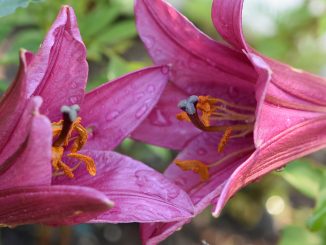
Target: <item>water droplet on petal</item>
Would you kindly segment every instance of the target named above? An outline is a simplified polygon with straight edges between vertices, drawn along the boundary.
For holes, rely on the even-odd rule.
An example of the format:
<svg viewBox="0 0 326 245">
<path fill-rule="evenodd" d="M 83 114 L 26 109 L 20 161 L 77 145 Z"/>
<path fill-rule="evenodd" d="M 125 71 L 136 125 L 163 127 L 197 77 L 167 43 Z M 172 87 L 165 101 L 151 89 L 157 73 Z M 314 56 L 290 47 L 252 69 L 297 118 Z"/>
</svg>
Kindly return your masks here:
<svg viewBox="0 0 326 245">
<path fill-rule="evenodd" d="M 79 96 L 73 96 L 69 98 L 69 101 L 73 104 L 78 104 L 78 103 L 80 100 Z"/>
<path fill-rule="evenodd" d="M 142 40 L 148 49 L 154 48 L 153 47 L 155 43 L 155 41 L 154 37 L 150 36 L 144 36 L 143 35 Z"/>
<path fill-rule="evenodd" d="M 147 92 L 151 93 L 155 91 L 155 86 L 153 85 L 149 85 L 147 88 Z"/>
<path fill-rule="evenodd" d="M 168 74 L 169 72 L 169 67 L 167 66 L 163 66 L 161 70 L 163 74 Z"/>
<path fill-rule="evenodd" d="M 162 54 L 162 50 L 160 49 L 156 49 L 154 52 L 155 57 L 156 56 L 160 56 Z"/>
<path fill-rule="evenodd" d="M 120 114 L 120 112 L 115 110 L 116 111 L 112 111 L 107 114 L 106 117 L 105 117 L 108 122 L 110 122 L 117 118 Z"/>
<path fill-rule="evenodd" d="M 150 114 L 149 119 L 152 124 L 156 126 L 166 127 L 171 125 L 171 122 L 168 117 L 164 115 L 164 113 L 160 110 L 156 109 Z"/>
<path fill-rule="evenodd" d="M 138 119 L 142 117 L 148 110 L 149 106 L 146 104 L 144 105 L 139 109 L 135 115 L 136 118 Z"/>
<path fill-rule="evenodd" d="M 207 154 L 207 150 L 203 148 L 199 148 L 197 151 L 197 154 L 201 156 L 206 155 Z"/>
<path fill-rule="evenodd" d="M 143 92 L 140 92 L 134 95 L 134 101 L 137 102 L 141 99 L 143 98 L 144 94 Z"/>
<path fill-rule="evenodd" d="M 70 86 L 72 86 L 70 87 L 74 89 L 77 88 L 77 83 L 75 82 L 71 82 Z"/>
</svg>

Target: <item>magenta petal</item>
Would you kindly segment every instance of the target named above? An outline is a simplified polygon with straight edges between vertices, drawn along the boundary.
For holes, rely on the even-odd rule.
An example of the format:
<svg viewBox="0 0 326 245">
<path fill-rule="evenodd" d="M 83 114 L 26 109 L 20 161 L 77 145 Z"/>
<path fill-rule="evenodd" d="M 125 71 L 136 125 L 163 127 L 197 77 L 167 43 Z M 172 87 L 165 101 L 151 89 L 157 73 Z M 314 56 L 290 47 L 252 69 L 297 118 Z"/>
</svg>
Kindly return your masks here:
<svg viewBox="0 0 326 245">
<path fill-rule="evenodd" d="M 0 222 L 2 225 L 13 226 L 17 225 L 38 223 L 54 225 L 71 225 L 85 222 L 105 211 L 112 207 L 112 202 L 103 194 L 91 188 L 70 186 L 37 186 L 33 187 L 28 187 L 14 188 L 0 191 Z"/>
<path fill-rule="evenodd" d="M 214 0 L 212 8 L 212 19 L 215 26 L 219 34 L 229 43 L 239 50 L 243 49 L 248 51 L 248 48 L 242 32 L 242 16 L 243 0 Z"/>
<path fill-rule="evenodd" d="M 150 144 L 155 144 L 164 147 L 166 147 L 178 150 L 182 149 L 188 142 L 191 139 L 195 136 L 201 132 L 190 124 L 186 124 L 176 119 L 176 115 L 181 111 L 177 106 L 180 100 L 184 99 L 188 97 L 188 95 L 171 83 L 168 83 L 166 88 L 163 93 L 158 103 L 149 115 L 136 130 L 132 132 L 132 138 L 143 141 Z"/>
<path fill-rule="evenodd" d="M 11 141 L 6 145 L 5 154 L 8 149 L 15 149 L 16 151 L 1 164 L 0 171 L 0 189 L 5 189 L 22 186 L 43 185 L 50 185 L 52 174 L 50 160 L 51 162 L 51 156 L 52 134 L 51 125 L 49 121 L 45 116 L 39 115 L 36 108 L 33 111 L 26 110 L 18 126 L 17 131 Z M 34 100 L 31 104 L 35 104 L 38 98 L 33 98 Z M 19 140 L 16 136 L 22 137 Z M 3 153 L 0 157 L 3 158 Z"/>
<path fill-rule="evenodd" d="M 97 165 L 97 173 L 95 177 L 92 177 L 81 167 L 77 170 L 75 179 L 69 180 L 65 177 L 55 178 L 55 184 L 61 184 L 89 186 L 105 193 L 115 204 L 114 208 L 91 221 L 94 222 L 110 222 L 114 223 L 123 222 L 164 222 L 177 220 L 191 217 L 193 213 L 193 206 L 187 194 L 167 179 L 161 174 L 140 162 L 114 152 L 100 151 L 82 151 L 82 153 L 91 156 L 95 161 Z"/>
<path fill-rule="evenodd" d="M 28 66 L 27 79 L 29 82 L 29 88 L 30 94 L 39 95 L 43 97 L 44 102 L 40 111 L 48 116 L 52 122 L 60 118 L 60 109 L 62 105 L 81 104 L 84 95 L 84 91 L 87 79 L 88 71 L 88 65 L 86 59 L 86 49 L 81 39 L 76 20 L 76 17 L 72 8 L 67 6 L 63 6 L 56 20 L 53 24 L 38 52 L 33 58 L 30 65 Z"/>
<path fill-rule="evenodd" d="M 224 206 L 230 197 L 237 191 L 244 186 L 265 174 L 273 170 L 281 167 L 285 164 L 293 160 L 318 150 L 326 146 L 326 135 L 321 133 L 326 127 L 326 116 L 318 118 L 307 120 L 291 128 L 282 132 L 259 147 L 252 156 L 241 165 L 232 175 L 226 184 L 224 188 L 213 215 L 218 216 Z"/>
<path fill-rule="evenodd" d="M 199 83 L 203 85 L 208 84 L 217 83 L 226 84 L 230 86 L 251 87 L 255 80 L 255 76 L 251 64 L 242 52 L 238 52 L 214 41 L 200 31 L 183 16 L 172 7 L 164 1 L 158 0 L 137 0 L 135 6 L 136 22 L 138 31 L 155 64 L 171 64 L 171 81 L 187 92 L 192 93 L 192 85 Z"/>
<path fill-rule="evenodd" d="M 84 102 L 81 107 L 82 109 L 80 114 L 82 118 L 82 123 L 87 127 L 91 128 L 92 132 L 86 147 L 99 150 L 110 150 L 114 148 L 142 122 L 156 104 L 167 83 L 169 70 L 167 66 L 159 66 L 144 69 L 124 76 L 113 81 L 105 84 L 86 94 Z"/>
<path fill-rule="evenodd" d="M 144 245 L 156 245 L 160 242 L 164 240 L 176 231 L 182 228 L 183 225 L 190 222 L 190 219 L 186 219 L 179 221 L 175 222 L 163 223 L 159 223 L 141 224 L 140 228 L 141 230 L 141 235 L 142 241 Z"/>
<path fill-rule="evenodd" d="M 20 51 L 20 65 L 15 79 L 2 98 L 1 96 L 0 105 L 0 155 L 3 150 L 5 145 L 13 132 L 26 105 L 28 97 L 27 93 L 26 84 L 26 74 L 27 60 L 25 54 L 27 53 L 24 51 Z"/>
</svg>

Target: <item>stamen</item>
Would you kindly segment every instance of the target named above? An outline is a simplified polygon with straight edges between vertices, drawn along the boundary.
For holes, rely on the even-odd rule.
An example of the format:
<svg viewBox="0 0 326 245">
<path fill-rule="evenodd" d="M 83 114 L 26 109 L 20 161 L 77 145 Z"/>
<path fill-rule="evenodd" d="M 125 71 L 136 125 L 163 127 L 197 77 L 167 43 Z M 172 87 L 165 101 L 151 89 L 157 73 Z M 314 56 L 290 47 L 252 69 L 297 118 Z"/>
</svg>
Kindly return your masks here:
<svg viewBox="0 0 326 245">
<path fill-rule="evenodd" d="M 224 134 L 219 143 L 218 148 L 218 152 L 220 153 L 224 150 L 225 146 L 231 135 L 232 131 L 232 127 L 230 127 L 226 129 Z"/>
<path fill-rule="evenodd" d="M 187 171 L 191 170 L 195 173 L 199 174 L 201 178 L 201 179 L 205 181 L 209 179 L 209 177 L 208 166 L 202 162 L 198 160 L 175 160 L 176 165 L 180 167 L 182 170 Z"/>
<path fill-rule="evenodd" d="M 243 137 L 252 132 L 254 127 L 255 115 L 254 117 L 255 108 L 248 106 L 239 105 L 228 102 L 222 99 L 209 96 L 196 96 L 194 95 L 185 100 L 182 100 L 177 106 L 184 111 L 177 115 L 177 119 L 181 121 L 191 121 L 192 124 L 199 129 L 206 132 L 225 132 L 219 142 L 217 149 L 218 153 L 223 152 L 227 142 L 231 139 Z M 254 149 L 252 146 L 229 154 L 225 157 L 210 165 L 208 165 L 198 160 L 176 160 L 175 163 L 182 169 L 186 171 L 191 170 L 200 175 L 203 180 L 207 180 L 209 177 L 208 169 L 236 157 L 238 157 L 242 154 L 244 154 Z M 218 121 L 219 125 L 216 125 L 216 121 Z"/>
<path fill-rule="evenodd" d="M 69 146 L 71 141 L 73 142 L 70 148 L 70 152 L 66 156 L 78 159 L 82 161 L 86 164 L 86 168 L 90 175 L 94 176 L 96 173 L 96 169 L 94 161 L 91 157 L 81 154 L 77 153 L 85 144 L 87 140 L 88 136 L 87 130 L 81 125 L 81 119 L 78 115 L 79 107 L 78 105 L 74 105 L 69 107 L 64 105 L 61 109 L 63 115 L 63 119 L 58 122 L 52 123 L 52 127 L 53 137 L 58 137 L 54 140 L 52 148 L 52 159 L 51 163 L 55 171 L 53 176 L 57 176 L 63 174 L 67 175 L 70 179 L 74 177 L 73 171 L 81 164 L 79 163 L 73 168 L 70 167 L 61 160 L 67 147 Z M 73 133 L 77 133 L 77 137 L 72 137 Z"/>
<path fill-rule="evenodd" d="M 180 121 L 184 121 L 191 122 L 190 118 L 189 118 L 187 113 L 183 111 L 183 112 L 178 113 L 176 116 L 176 118 Z"/>
<path fill-rule="evenodd" d="M 253 122 L 253 115 L 239 112 L 231 110 L 226 108 L 226 106 L 230 106 L 230 107 L 243 110 L 252 111 L 253 108 L 245 106 L 236 105 L 225 101 L 221 99 L 210 97 L 212 96 L 198 96 L 192 95 L 188 99 L 180 101 L 178 107 L 184 111 L 187 115 L 191 122 L 198 128 L 204 131 L 211 132 L 219 132 L 224 131 L 231 126 L 233 130 L 240 131 L 247 131 L 248 128 L 253 129 L 253 124 L 248 122 Z M 216 115 L 220 117 L 224 120 L 237 121 L 245 121 L 245 123 L 241 124 L 213 126 L 210 125 L 210 118 L 216 119 Z M 186 120 L 185 114 L 178 114 L 177 117 L 180 120 Z M 200 117 L 197 111 L 198 109 L 201 113 Z M 222 105 L 217 105 L 218 102 Z"/>
<path fill-rule="evenodd" d="M 187 171 L 191 170 L 196 173 L 200 175 L 201 179 L 205 181 L 209 179 L 209 169 L 217 166 L 225 162 L 233 159 L 237 157 L 238 158 L 246 155 L 254 150 L 255 149 L 254 145 L 246 148 L 233 152 L 229 154 L 217 161 L 213 163 L 208 165 L 198 160 L 175 160 L 176 165 L 182 169 L 182 170 Z"/>
<path fill-rule="evenodd" d="M 70 153 L 66 156 L 70 157 L 75 158 L 84 162 L 86 166 L 87 170 L 90 175 L 95 176 L 96 174 L 96 168 L 94 160 L 90 157 L 82 154 L 76 153 Z"/>
</svg>

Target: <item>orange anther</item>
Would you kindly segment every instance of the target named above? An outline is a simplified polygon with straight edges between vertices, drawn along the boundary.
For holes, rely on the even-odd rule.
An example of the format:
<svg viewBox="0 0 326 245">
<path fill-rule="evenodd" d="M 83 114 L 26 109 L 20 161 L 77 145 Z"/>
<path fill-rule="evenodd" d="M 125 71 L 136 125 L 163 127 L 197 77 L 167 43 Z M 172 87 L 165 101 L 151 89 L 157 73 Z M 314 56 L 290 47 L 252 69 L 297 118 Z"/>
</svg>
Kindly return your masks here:
<svg viewBox="0 0 326 245">
<path fill-rule="evenodd" d="M 189 117 L 187 113 L 183 111 L 183 112 L 178 113 L 176 116 L 176 118 L 180 121 L 184 121 L 191 122 L 191 119 L 190 121 Z"/>
<path fill-rule="evenodd" d="M 87 170 L 90 175 L 95 176 L 96 174 L 96 168 L 94 160 L 90 157 L 82 154 L 76 153 L 70 153 L 66 156 L 70 157 L 75 158 L 84 162 L 86 166 Z"/>
<path fill-rule="evenodd" d="M 232 127 L 228 127 L 225 131 L 218 145 L 218 150 L 219 154 L 221 151 L 222 153 L 232 133 Z"/>
<path fill-rule="evenodd" d="M 201 179 L 205 181 L 209 179 L 209 177 L 208 166 L 202 162 L 198 160 L 175 160 L 176 165 L 182 169 L 182 170 L 187 171 L 191 170 L 196 173 L 200 175 Z"/>
</svg>

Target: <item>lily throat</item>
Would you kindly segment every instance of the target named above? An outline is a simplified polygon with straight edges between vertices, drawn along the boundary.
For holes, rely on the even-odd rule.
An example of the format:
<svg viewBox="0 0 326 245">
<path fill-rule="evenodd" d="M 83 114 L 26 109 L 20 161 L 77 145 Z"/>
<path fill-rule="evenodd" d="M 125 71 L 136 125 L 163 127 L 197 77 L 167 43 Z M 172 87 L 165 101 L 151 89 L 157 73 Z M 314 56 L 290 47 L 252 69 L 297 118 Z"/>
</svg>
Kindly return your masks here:
<svg viewBox="0 0 326 245">
<path fill-rule="evenodd" d="M 81 117 L 78 117 L 79 105 L 73 105 L 71 106 L 63 106 L 61 109 L 63 119 L 57 122 L 53 122 L 52 125 L 53 142 L 52 145 L 52 157 L 51 162 L 53 169 L 53 176 L 65 175 L 71 178 L 75 177 L 73 171 L 77 169 L 83 161 L 86 166 L 86 168 L 89 174 L 93 176 L 96 175 L 96 168 L 94 160 L 89 156 L 82 154 L 78 153 L 83 147 L 87 141 L 88 137 L 88 133 L 85 127 L 82 126 L 81 121 Z M 79 160 L 79 162 L 75 166 L 71 166 L 65 163 L 62 159 L 65 155 L 66 151 L 71 152 L 66 154 L 67 157 Z"/>
<path fill-rule="evenodd" d="M 223 132 L 223 133 L 217 146 L 217 152 L 222 153 L 225 147 L 230 140 L 231 139 L 240 138 L 244 137 L 253 132 L 255 119 L 255 108 L 245 105 L 240 105 L 229 102 L 222 99 L 209 96 L 199 96 L 193 95 L 188 98 L 179 102 L 178 107 L 183 111 L 176 115 L 178 120 L 192 123 L 197 128 L 205 132 Z M 182 170 L 186 171 L 191 170 L 200 175 L 202 180 L 209 180 L 209 174 L 208 170 L 226 161 L 243 155 L 254 149 L 251 146 L 246 149 L 230 153 L 215 163 L 210 164 L 206 164 L 198 160 L 175 160 L 175 162 Z"/>
</svg>

